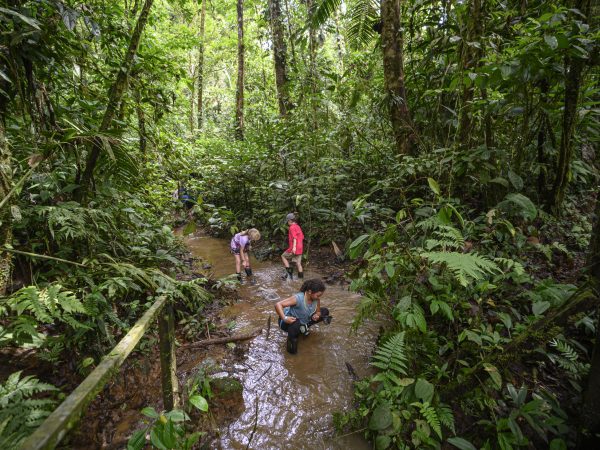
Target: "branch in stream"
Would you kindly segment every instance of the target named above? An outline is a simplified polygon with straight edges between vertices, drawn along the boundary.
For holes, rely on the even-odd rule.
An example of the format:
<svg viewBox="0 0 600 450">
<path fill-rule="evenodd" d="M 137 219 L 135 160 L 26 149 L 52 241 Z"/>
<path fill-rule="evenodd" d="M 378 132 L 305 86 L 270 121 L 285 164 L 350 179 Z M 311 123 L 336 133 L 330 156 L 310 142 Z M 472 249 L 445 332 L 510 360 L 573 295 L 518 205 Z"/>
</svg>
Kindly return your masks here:
<svg viewBox="0 0 600 450">
<path fill-rule="evenodd" d="M 187 344 L 180 347 L 181 348 L 193 348 L 225 343 L 234 342 L 251 339 L 257 336 L 262 332 L 262 327 L 250 333 L 240 335 L 218 338 L 208 339 Z"/>
</svg>

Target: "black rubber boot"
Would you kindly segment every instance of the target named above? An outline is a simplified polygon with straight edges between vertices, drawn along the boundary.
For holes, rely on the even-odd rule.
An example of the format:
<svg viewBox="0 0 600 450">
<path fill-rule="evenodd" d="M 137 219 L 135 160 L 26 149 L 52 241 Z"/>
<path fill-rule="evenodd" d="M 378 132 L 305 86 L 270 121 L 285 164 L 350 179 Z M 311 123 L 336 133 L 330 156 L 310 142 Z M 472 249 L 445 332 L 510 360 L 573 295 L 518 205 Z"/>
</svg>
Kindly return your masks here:
<svg viewBox="0 0 600 450">
<path fill-rule="evenodd" d="M 287 341 L 287 351 L 291 354 L 296 354 L 297 352 L 298 338 L 292 338 L 288 336 Z"/>
<path fill-rule="evenodd" d="M 255 285 L 256 283 L 255 277 L 253 275 L 252 269 L 249 267 L 244 268 L 247 278 L 251 285 Z"/>
<path fill-rule="evenodd" d="M 303 272 L 298 272 L 297 275 L 298 279 L 303 279 L 304 277 L 304 276 Z"/>
<path fill-rule="evenodd" d="M 236 273 L 237 277 L 237 279 L 241 284 L 242 280 L 242 276 L 240 272 L 238 272 Z"/>
<path fill-rule="evenodd" d="M 282 279 L 286 280 L 289 277 L 291 281 L 293 278 L 293 269 L 292 267 L 288 267 L 287 269 L 286 267 L 286 274 L 282 276 Z"/>
</svg>

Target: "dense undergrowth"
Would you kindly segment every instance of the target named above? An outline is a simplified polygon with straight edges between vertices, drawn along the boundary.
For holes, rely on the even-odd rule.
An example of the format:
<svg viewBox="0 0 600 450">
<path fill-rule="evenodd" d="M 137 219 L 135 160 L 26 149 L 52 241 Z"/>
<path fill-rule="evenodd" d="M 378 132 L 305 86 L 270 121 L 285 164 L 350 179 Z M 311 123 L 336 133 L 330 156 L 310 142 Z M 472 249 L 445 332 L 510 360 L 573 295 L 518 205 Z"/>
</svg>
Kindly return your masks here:
<svg viewBox="0 0 600 450">
<path fill-rule="evenodd" d="M 559 448 L 582 446 L 581 437 L 600 424 L 597 412 L 600 401 L 587 386 L 595 372 L 593 347 L 599 321 L 594 306 L 584 301 L 594 295 L 600 243 L 593 205 L 598 192 L 598 10 L 589 0 L 557 1 L 294 1 L 244 2 L 194 1 L 16 0 L 0 7 L 0 345 L 3 355 L 32 355 L 38 366 L 85 375 L 159 294 L 167 294 L 177 302 L 181 330 L 199 325 L 194 320 L 210 297 L 200 281 L 179 281 L 181 246 L 171 231 L 173 207 L 186 214 L 172 193 L 186 191 L 195 205 L 185 217 L 191 231 L 197 220 L 224 236 L 253 225 L 276 247 L 285 239 L 284 214 L 296 210 L 307 238 L 307 258 L 312 246 L 337 244 L 351 262 L 352 288 L 364 295 L 354 325 L 382 318 L 386 324 L 371 358 L 379 373 L 356 384 L 356 412 L 336 416 L 336 424 L 347 432 L 360 430 L 380 448 Z M 58 392 L 51 386 L 11 367 L 0 385 L 0 443 L 18 444 L 54 407 Z M 169 439 L 189 439 L 177 413 Z M 246 24 L 245 50 L 237 46 L 239 24 Z M 164 431 L 163 415 L 147 411 L 157 429 Z M 236 53 L 242 88 L 235 84 Z"/>
</svg>

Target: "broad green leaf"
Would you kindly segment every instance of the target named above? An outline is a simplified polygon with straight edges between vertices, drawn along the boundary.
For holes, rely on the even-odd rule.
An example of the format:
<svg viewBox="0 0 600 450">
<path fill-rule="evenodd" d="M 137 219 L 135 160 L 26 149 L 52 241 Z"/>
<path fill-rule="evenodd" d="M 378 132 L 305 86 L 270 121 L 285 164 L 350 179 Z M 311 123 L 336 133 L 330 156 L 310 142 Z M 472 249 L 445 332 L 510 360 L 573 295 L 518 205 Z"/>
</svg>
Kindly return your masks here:
<svg viewBox="0 0 600 450">
<path fill-rule="evenodd" d="M 189 402 L 195 407 L 201 411 L 206 412 L 207 412 L 209 408 L 207 400 L 202 396 L 200 395 L 193 395 L 193 396 L 189 398 Z"/>
<path fill-rule="evenodd" d="M 186 225 L 183 230 L 183 232 L 182 232 L 184 236 L 195 232 L 197 228 L 196 222 L 194 220 L 190 220 Z"/>
<path fill-rule="evenodd" d="M 135 431 L 128 441 L 127 446 L 127 450 L 142 450 L 146 443 L 146 431 L 147 430 L 144 429 Z"/>
<path fill-rule="evenodd" d="M 390 436 L 386 435 L 378 435 L 375 441 L 375 446 L 377 450 L 384 450 L 388 448 L 391 443 L 391 439 Z"/>
<path fill-rule="evenodd" d="M 460 449 L 461 450 L 477 450 L 477 448 L 472 444 L 468 441 L 463 438 L 459 437 L 452 437 L 447 439 L 447 442 L 452 445 Z"/>
<path fill-rule="evenodd" d="M 382 430 L 388 428 L 392 423 L 392 415 L 390 410 L 387 405 L 379 405 L 373 412 L 369 422 L 369 428 L 372 430 Z"/>
<path fill-rule="evenodd" d="M 388 277 L 392 278 L 394 276 L 395 272 L 395 267 L 393 262 L 387 262 L 385 265 L 385 270 L 388 276 Z"/>
<path fill-rule="evenodd" d="M 161 433 L 156 430 L 157 429 L 152 429 L 150 434 L 150 438 L 152 445 L 160 450 L 168 450 L 168 448 L 163 442 L 160 435 Z"/>
<path fill-rule="evenodd" d="M 142 414 L 148 417 L 153 419 L 157 419 L 159 416 L 159 415 L 156 410 L 152 407 L 146 407 L 141 410 L 141 412 Z"/>
<path fill-rule="evenodd" d="M 554 438 L 550 443 L 549 449 L 552 450 L 566 450 L 567 448 L 565 441 L 559 438 Z"/>
<path fill-rule="evenodd" d="M 40 31 L 39 22 L 32 18 L 24 15 L 12 10 L 4 8 L 0 8 L 0 12 L 4 12 L 3 13 L 12 15 L 18 18 L 32 27 Z"/>
<path fill-rule="evenodd" d="M 546 301 L 539 301 L 532 304 L 532 313 L 537 316 L 541 315 L 551 306 L 550 302 Z"/>
<path fill-rule="evenodd" d="M 483 363 L 484 370 L 488 372 L 496 388 L 499 389 L 502 387 L 502 378 L 497 368 L 493 365 L 488 363 Z"/>
<path fill-rule="evenodd" d="M 511 183 L 516 190 L 519 191 L 523 188 L 524 184 L 523 180 L 519 175 L 514 172 L 510 170 L 508 172 L 508 177 Z"/>
<path fill-rule="evenodd" d="M 432 178 L 429 178 L 427 179 L 429 186 L 434 193 L 439 196 L 440 194 L 440 188 L 438 183 Z"/>
<path fill-rule="evenodd" d="M 544 39 L 546 43 L 551 49 L 555 50 L 558 46 L 558 41 L 556 37 L 554 36 L 548 35 L 544 35 Z"/>
<path fill-rule="evenodd" d="M 430 402 L 433 397 L 434 391 L 434 386 L 425 379 L 419 378 L 415 385 L 415 394 L 418 398 L 424 402 Z"/>
<path fill-rule="evenodd" d="M 505 207 L 509 206 L 513 209 L 524 218 L 527 220 L 534 220 L 537 216 L 537 208 L 529 198 L 521 194 L 517 193 L 513 193 L 507 195 L 503 201 L 497 206 L 501 207 Z"/>
</svg>

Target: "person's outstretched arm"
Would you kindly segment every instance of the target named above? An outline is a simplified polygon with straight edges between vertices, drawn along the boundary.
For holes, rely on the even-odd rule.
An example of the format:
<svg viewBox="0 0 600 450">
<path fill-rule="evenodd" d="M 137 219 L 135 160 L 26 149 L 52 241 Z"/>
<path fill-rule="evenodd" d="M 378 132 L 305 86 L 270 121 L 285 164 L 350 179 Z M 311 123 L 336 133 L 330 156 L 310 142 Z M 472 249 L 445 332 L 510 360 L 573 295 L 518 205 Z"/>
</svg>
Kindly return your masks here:
<svg viewBox="0 0 600 450">
<path fill-rule="evenodd" d="M 292 296 L 275 303 L 275 309 L 280 319 L 284 322 L 288 324 L 294 323 L 297 319 L 293 317 L 287 316 L 284 313 L 283 309 L 289 306 L 293 306 L 297 304 L 296 296 Z"/>
</svg>

